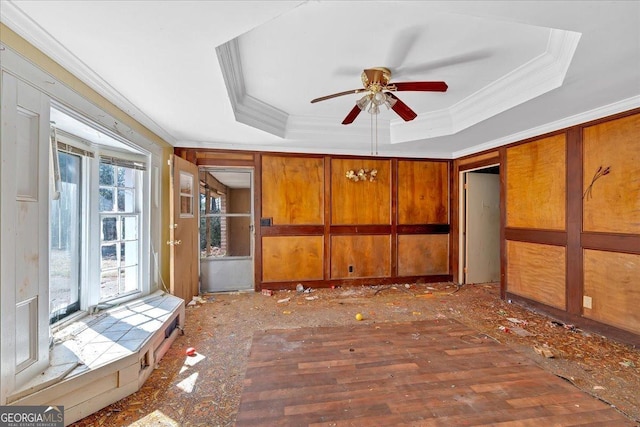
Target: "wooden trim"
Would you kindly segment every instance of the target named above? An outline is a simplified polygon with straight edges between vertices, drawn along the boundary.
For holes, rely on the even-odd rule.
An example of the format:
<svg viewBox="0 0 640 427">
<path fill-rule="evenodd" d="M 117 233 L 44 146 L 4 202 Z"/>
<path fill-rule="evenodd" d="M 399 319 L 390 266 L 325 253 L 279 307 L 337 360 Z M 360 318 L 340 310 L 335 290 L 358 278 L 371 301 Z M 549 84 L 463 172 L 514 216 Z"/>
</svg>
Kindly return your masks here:
<svg viewBox="0 0 640 427">
<path fill-rule="evenodd" d="M 458 241 L 454 241 L 454 237 L 451 230 L 459 227 L 459 218 L 458 205 L 457 201 L 459 196 L 458 191 L 457 181 L 459 178 L 459 172 L 454 172 L 455 169 L 453 160 L 448 165 L 447 171 L 448 175 L 449 204 L 448 209 L 448 230 L 449 236 L 448 271 L 452 278 L 456 283 L 460 283 L 458 275 L 459 242 L 459 235 L 456 234 Z M 456 208 L 454 211 L 454 200 L 456 200 Z"/>
<path fill-rule="evenodd" d="M 582 252 L 580 241 L 580 236 L 582 224 L 582 133 L 580 128 L 572 128 L 567 132 L 566 143 L 567 174 L 566 179 L 566 232 L 566 306 L 569 313 L 577 315 L 582 315 L 583 277 L 583 267 Z"/>
<path fill-rule="evenodd" d="M 392 229 L 392 225 L 331 225 L 329 230 L 331 235 L 350 235 L 361 234 L 365 235 L 376 234 L 391 234 Z"/>
<path fill-rule="evenodd" d="M 581 245 L 583 249 L 588 249 L 619 252 L 634 254 L 640 254 L 640 235 L 618 234 L 606 233 L 586 232 L 581 234 Z"/>
<path fill-rule="evenodd" d="M 458 173 L 475 169 L 480 169 L 486 167 L 495 165 L 500 163 L 500 159 L 499 155 L 495 155 L 497 156 L 466 164 L 459 165 L 458 169 Z"/>
<path fill-rule="evenodd" d="M 262 161 L 261 154 L 257 153 L 254 157 L 254 162 L 253 166 L 254 172 L 253 176 L 254 196 L 254 252 L 253 256 L 254 260 L 254 291 L 260 291 L 262 286 L 262 237 L 262 228 L 260 224 L 260 219 L 262 216 Z"/>
<path fill-rule="evenodd" d="M 397 235 L 404 234 L 449 234 L 451 229 L 450 224 L 419 224 L 415 225 L 397 225 Z"/>
<path fill-rule="evenodd" d="M 232 159 L 226 159 L 204 158 L 199 158 L 195 161 L 198 166 L 207 167 L 207 166 L 226 167 L 250 167 L 255 165 L 255 161 L 240 160 Z"/>
<path fill-rule="evenodd" d="M 450 163 L 449 171 L 450 169 L 449 184 L 450 191 L 449 198 L 449 221 L 450 225 L 449 252 L 449 263 L 450 269 L 449 271 L 452 275 L 454 283 L 460 284 L 462 282 L 459 276 L 459 265 L 460 261 L 459 257 L 460 225 L 460 212 L 459 197 L 460 187 L 459 178 L 460 174 L 459 167 L 459 162 L 456 160 Z"/>
<path fill-rule="evenodd" d="M 427 276 L 412 276 L 390 277 L 373 277 L 365 278 L 343 279 L 318 280 L 300 281 L 305 287 L 318 288 L 345 287 L 380 285 L 389 285 L 409 283 L 415 283 L 422 284 L 427 283 L 450 282 L 452 279 L 451 275 L 431 275 Z M 280 290 L 288 290 L 292 289 L 292 282 L 267 282 L 263 284 L 263 289 Z"/>
<path fill-rule="evenodd" d="M 399 170 L 398 163 L 398 159 L 391 159 L 391 181 L 390 185 L 391 191 L 390 201 L 391 203 L 391 237 L 390 248 L 391 252 L 390 259 L 390 273 L 391 277 L 396 277 L 398 274 L 398 243 L 397 239 L 398 231 L 398 210 L 397 206 L 398 200 L 398 176 Z"/>
<path fill-rule="evenodd" d="M 506 293 L 507 285 L 506 278 L 507 266 L 506 237 L 506 212 L 507 208 L 506 203 L 506 185 L 507 169 L 508 165 L 506 163 L 506 148 L 502 146 L 499 150 L 500 162 L 501 167 L 499 172 L 500 180 L 500 295 L 502 299 L 506 299 Z"/>
<path fill-rule="evenodd" d="M 325 229 L 324 225 L 277 225 L 273 226 L 262 226 L 260 236 L 276 236 L 299 235 L 324 235 L 324 231 Z"/>
<path fill-rule="evenodd" d="M 582 129 L 611 121 L 630 116 L 637 114 L 640 114 L 640 107 L 634 109 L 615 114 L 597 119 L 577 125 L 575 126 Z"/>
<path fill-rule="evenodd" d="M 331 186 L 331 156 L 325 156 L 323 159 L 324 183 L 324 198 L 323 202 L 324 208 L 324 260 L 323 278 L 325 281 L 330 279 L 331 275 L 331 215 L 332 209 Z"/>
<path fill-rule="evenodd" d="M 549 230 L 527 229 L 504 227 L 504 236 L 506 240 L 545 244 L 561 246 L 567 246 L 567 233 L 564 231 Z"/>
<path fill-rule="evenodd" d="M 616 341 L 635 346 L 640 346 L 640 336 L 631 332 L 620 329 L 559 309 L 510 293 L 506 293 L 506 299 L 510 302 L 514 302 L 532 311 L 541 313 L 565 324 L 571 325 L 583 329 L 605 336 Z"/>
</svg>

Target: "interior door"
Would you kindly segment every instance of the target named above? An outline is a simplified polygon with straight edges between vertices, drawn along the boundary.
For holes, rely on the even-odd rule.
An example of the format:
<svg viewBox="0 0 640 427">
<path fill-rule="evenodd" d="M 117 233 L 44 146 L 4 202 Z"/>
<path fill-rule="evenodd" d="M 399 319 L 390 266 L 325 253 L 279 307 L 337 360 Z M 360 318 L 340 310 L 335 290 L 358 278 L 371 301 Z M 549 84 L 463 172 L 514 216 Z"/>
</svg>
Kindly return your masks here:
<svg viewBox="0 0 640 427">
<path fill-rule="evenodd" d="M 499 175 L 486 173 L 468 172 L 466 178 L 465 204 L 466 208 L 465 233 L 466 239 L 465 246 L 466 250 L 465 259 L 465 283 L 477 283 L 496 282 L 500 280 L 500 184 Z"/>
<path fill-rule="evenodd" d="M 199 260 L 198 209 L 199 189 L 198 166 L 172 154 L 172 164 L 170 199 L 170 239 L 167 243 L 170 248 L 170 292 L 188 302 L 195 296 L 199 294 Z"/>
</svg>

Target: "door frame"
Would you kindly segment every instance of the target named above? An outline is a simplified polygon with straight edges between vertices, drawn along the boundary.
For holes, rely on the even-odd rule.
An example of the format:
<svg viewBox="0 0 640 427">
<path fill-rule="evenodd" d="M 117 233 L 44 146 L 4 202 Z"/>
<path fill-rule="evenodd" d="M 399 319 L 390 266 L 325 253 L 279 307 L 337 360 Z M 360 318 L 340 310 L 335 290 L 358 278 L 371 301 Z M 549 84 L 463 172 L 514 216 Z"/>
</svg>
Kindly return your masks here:
<svg viewBox="0 0 640 427">
<path fill-rule="evenodd" d="M 494 167 L 501 167 L 500 162 L 479 166 L 475 168 L 459 171 L 459 192 L 458 196 L 459 200 L 459 222 L 458 220 L 459 228 L 458 239 L 459 237 L 458 254 L 458 282 L 465 285 L 467 281 L 467 275 L 465 271 L 465 267 L 467 263 L 467 245 L 466 236 L 467 214 L 466 189 L 467 173 L 473 172 Z"/>
<path fill-rule="evenodd" d="M 237 260 L 250 260 L 251 268 L 249 275 L 251 282 L 247 288 L 243 287 L 235 290 L 240 291 L 255 290 L 256 284 L 255 274 L 256 264 L 256 252 L 255 199 L 255 175 L 256 171 L 254 166 L 199 166 L 199 173 L 205 172 L 240 173 L 245 173 L 249 174 L 249 188 L 250 192 L 249 199 L 249 214 L 243 214 L 231 213 L 219 216 L 233 217 L 249 217 L 249 256 L 237 256 L 225 257 L 218 260 L 210 260 L 207 262 L 221 262 Z M 202 258 L 199 253 L 198 262 L 202 272 Z M 221 289 L 221 292 L 231 291 L 229 289 Z M 200 287 L 204 288 L 206 284 L 202 283 Z"/>
</svg>

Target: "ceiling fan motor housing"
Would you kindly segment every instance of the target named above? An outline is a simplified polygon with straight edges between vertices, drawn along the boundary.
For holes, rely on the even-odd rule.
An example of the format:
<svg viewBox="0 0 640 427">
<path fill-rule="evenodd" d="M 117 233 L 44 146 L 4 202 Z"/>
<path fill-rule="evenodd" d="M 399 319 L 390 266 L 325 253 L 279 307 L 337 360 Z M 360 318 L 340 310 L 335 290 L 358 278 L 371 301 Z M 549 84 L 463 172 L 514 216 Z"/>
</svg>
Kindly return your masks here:
<svg viewBox="0 0 640 427">
<path fill-rule="evenodd" d="M 384 67 L 377 67 L 373 68 L 364 70 L 361 75 L 361 79 L 364 87 L 368 89 L 372 90 L 371 86 L 375 86 L 382 87 L 386 86 L 389 82 L 391 78 L 391 72 L 388 68 Z"/>
</svg>

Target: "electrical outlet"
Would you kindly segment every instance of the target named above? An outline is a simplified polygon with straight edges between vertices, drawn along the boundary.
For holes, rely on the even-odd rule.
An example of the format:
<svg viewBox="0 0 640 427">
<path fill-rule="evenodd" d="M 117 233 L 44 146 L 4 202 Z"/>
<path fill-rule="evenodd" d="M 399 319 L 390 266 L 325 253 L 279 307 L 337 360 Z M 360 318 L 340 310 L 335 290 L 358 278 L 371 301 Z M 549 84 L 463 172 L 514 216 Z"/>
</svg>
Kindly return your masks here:
<svg viewBox="0 0 640 427">
<path fill-rule="evenodd" d="M 348 270 L 349 273 L 353 273 L 354 270 L 353 265 L 349 265 Z"/>
<path fill-rule="evenodd" d="M 592 297 L 588 296 L 583 296 L 583 307 L 588 309 L 592 309 Z"/>
</svg>

